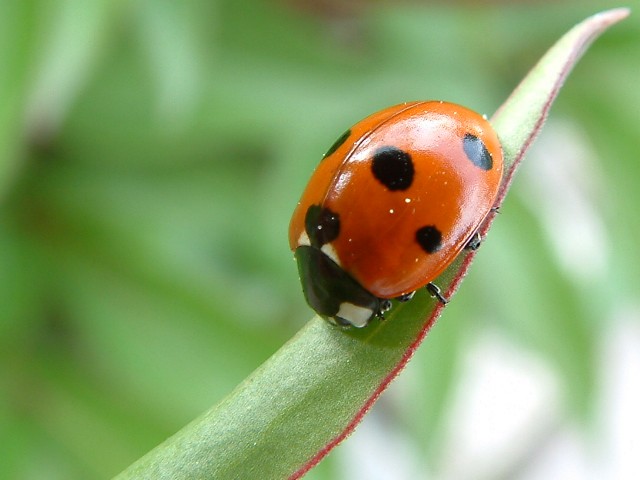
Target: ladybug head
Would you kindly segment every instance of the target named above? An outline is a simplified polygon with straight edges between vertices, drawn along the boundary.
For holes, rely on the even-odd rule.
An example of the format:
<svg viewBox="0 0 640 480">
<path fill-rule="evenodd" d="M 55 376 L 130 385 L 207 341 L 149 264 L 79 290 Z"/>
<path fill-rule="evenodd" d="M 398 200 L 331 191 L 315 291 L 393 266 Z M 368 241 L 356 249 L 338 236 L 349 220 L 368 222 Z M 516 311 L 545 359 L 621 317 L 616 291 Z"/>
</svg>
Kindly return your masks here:
<svg viewBox="0 0 640 480">
<path fill-rule="evenodd" d="M 372 318 L 381 312 L 384 301 L 380 300 L 365 289 L 333 260 L 320 249 L 309 245 L 301 245 L 295 251 L 303 291 L 308 304 L 321 316 L 335 325 L 362 327 L 366 326 Z"/>
</svg>

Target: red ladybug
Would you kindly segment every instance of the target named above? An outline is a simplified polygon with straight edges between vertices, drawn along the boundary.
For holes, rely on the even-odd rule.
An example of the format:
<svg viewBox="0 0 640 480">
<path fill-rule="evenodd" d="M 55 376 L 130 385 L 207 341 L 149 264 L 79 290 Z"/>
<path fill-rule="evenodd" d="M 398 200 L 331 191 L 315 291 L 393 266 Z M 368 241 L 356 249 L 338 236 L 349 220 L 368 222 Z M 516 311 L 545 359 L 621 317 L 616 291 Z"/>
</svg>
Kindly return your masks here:
<svg viewBox="0 0 640 480">
<path fill-rule="evenodd" d="M 364 119 L 345 132 L 327 152 L 313 174 L 293 214 L 289 231 L 289 242 L 297 261 L 304 294 L 309 305 L 321 316 L 335 324 L 363 327 L 390 307 L 390 298 L 408 299 L 419 288 L 430 285 L 434 294 L 444 301 L 438 290 L 431 283 L 473 239 L 478 229 L 492 208 L 497 196 L 503 169 L 502 149 L 496 133 L 483 116 L 459 105 L 438 101 L 404 103 L 385 109 Z"/>
</svg>

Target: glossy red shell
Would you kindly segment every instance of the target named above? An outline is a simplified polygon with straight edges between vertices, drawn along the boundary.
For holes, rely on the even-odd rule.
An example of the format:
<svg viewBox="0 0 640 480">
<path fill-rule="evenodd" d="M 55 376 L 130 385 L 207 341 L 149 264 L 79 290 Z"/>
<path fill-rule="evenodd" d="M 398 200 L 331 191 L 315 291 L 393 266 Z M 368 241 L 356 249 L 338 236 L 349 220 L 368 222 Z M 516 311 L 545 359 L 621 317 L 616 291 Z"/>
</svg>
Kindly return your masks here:
<svg viewBox="0 0 640 480">
<path fill-rule="evenodd" d="M 340 219 L 340 234 L 330 243 L 340 266 L 372 294 L 380 298 L 391 298 L 417 290 L 435 279 L 456 257 L 467 244 L 492 208 L 497 196 L 503 169 L 502 151 L 497 135 L 487 120 L 480 115 L 464 107 L 446 102 L 431 101 L 400 104 L 375 113 L 352 127 L 347 138 L 318 165 L 292 217 L 289 234 L 290 248 L 295 251 L 304 236 L 306 212 L 311 205 L 318 205 L 338 214 Z M 381 147 L 393 147 L 408 153 L 413 163 L 414 173 L 411 185 L 403 190 L 388 189 L 372 174 L 372 158 Z M 466 135 L 477 137 L 486 148 L 492 164 L 490 168 L 481 168 L 472 162 L 462 146 Z M 442 235 L 438 250 L 428 254 L 416 240 L 416 230 L 423 226 L 435 226 Z"/>
</svg>

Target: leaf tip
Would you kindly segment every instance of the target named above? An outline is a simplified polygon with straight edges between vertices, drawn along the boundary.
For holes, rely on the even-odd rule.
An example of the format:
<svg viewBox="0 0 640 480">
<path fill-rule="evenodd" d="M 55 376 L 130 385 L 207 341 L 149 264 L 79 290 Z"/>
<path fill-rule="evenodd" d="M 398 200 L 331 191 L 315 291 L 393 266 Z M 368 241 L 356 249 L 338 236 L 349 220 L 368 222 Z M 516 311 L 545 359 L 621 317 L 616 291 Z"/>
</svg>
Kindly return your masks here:
<svg viewBox="0 0 640 480">
<path fill-rule="evenodd" d="M 607 24 L 611 24 L 616 23 L 628 17 L 631 13 L 631 9 L 628 7 L 618 7 L 600 12 L 592 16 L 593 21 L 594 20 L 603 22 Z"/>
</svg>

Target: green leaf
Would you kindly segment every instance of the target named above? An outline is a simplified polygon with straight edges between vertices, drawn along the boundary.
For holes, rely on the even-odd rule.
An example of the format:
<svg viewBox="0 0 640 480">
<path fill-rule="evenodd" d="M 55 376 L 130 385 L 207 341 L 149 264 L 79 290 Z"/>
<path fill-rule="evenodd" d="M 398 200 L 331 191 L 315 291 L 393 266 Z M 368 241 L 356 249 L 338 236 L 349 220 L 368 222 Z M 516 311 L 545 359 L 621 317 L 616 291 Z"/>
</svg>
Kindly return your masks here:
<svg viewBox="0 0 640 480">
<path fill-rule="evenodd" d="M 300 478 L 352 431 L 381 393 L 404 367 L 444 308 L 422 290 L 411 302 L 395 306 L 385 322 L 375 322 L 363 330 L 340 330 L 316 317 L 228 396 L 224 400 L 134 464 L 117 478 L 122 479 L 163 479 Z M 629 13 L 627 9 L 615 9 L 593 16 L 571 30 L 546 54 L 494 116 L 493 122 L 503 143 L 507 168 L 500 195 L 503 200 L 517 165 L 539 131 L 558 92 L 568 73 L 590 43 L 609 26 L 625 18 Z M 456 291 L 476 252 L 462 254 L 437 281 L 449 297 Z"/>
<path fill-rule="evenodd" d="M 19 169 L 22 153 L 21 146 L 22 124 L 23 119 L 22 110 L 24 106 L 30 67 L 33 55 L 34 33 L 33 27 L 36 21 L 37 13 L 37 6 L 32 2 L 0 2 L 0 194 L 4 194 Z"/>
<path fill-rule="evenodd" d="M 64 120 L 98 59 L 108 32 L 108 25 L 113 10 L 118 11 L 108 1 L 102 0 L 91 2 L 85 2 L 81 0 L 69 0 L 45 6 L 43 17 L 42 35 L 39 39 L 38 52 L 34 68 L 34 78 L 30 87 L 26 117 L 26 127 L 33 142 L 45 143 L 53 138 Z"/>
</svg>

